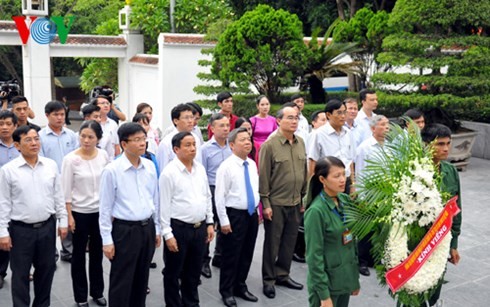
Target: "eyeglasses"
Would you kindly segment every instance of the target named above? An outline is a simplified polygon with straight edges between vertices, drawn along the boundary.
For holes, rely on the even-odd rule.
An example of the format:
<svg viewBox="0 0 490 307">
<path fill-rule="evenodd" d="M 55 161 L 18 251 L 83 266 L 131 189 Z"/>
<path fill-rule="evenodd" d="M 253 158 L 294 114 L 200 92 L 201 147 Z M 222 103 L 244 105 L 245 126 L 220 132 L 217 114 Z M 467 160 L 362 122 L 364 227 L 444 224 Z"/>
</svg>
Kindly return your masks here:
<svg viewBox="0 0 490 307">
<path fill-rule="evenodd" d="M 348 114 L 347 113 L 347 111 L 334 111 L 333 114 L 336 115 L 340 116 Z"/>
<path fill-rule="evenodd" d="M 40 138 L 39 137 L 29 138 L 31 137 L 27 138 L 21 139 L 21 142 L 28 143 L 36 143 L 40 142 Z"/>
<path fill-rule="evenodd" d="M 146 137 L 138 137 L 136 138 L 126 140 L 129 142 L 141 143 L 139 142 L 146 142 Z"/>
</svg>

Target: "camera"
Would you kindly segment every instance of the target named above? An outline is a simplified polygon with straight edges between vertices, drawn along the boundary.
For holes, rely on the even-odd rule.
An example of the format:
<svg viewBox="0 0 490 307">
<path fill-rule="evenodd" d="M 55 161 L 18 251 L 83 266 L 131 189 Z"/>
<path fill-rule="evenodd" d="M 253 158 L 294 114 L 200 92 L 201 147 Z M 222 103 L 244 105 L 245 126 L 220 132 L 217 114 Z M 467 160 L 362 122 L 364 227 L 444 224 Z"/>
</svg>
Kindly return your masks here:
<svg viewBox="0 0 490 307">
<path fill-rule="evenodd" d="M 114 93 L 113 89 L 108 86 L 98 86 L 93 88 L 90 94 L 90 98 L 95 98 L 100 95 L 103 95 L 108 97 L 111 104 L 114 97 L 113 95 Z"/>
<path fill-rule="evenodd" d="M 10 102 L 13 97 L 21 95 L 21 90 L 17 80 L 15 79 L 11 79 L 13 80 L 4 81 L 0 81 L 0 100 L 7 100 Z"/>
</svg>

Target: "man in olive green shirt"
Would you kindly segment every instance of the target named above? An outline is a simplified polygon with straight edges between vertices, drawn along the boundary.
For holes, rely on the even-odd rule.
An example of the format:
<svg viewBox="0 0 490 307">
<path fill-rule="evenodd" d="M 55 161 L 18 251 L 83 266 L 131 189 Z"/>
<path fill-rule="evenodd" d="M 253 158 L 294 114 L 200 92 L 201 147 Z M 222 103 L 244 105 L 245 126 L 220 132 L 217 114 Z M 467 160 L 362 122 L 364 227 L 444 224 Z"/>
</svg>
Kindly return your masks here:
<svg viewBox="0 0 490 307">
<path fill-rule="evenodd" d="M 303 286 L 290 278 L 289 273 L 295 245 L 302 209 L 302 199 L 306 191 L 307 170 L 305 145 L 303 139 L 294 135 L 298 125 L 299 116 L 297 108 L 286 106 L 278 111 L 277 118 L 279 127 L 277 133 L 268 140 L 261 146 L 259 162 L 259 192 L 263 206 L 264 225 L 265 233 L 263 253 L 262 275 L 263 281 L 263 292 L 269 298 L 275 298 L 275 284 L 285 286 L 292 289 L 302 290 Z"/>
<path fill-rule="evenodd" d="M 449 193 L 451 197 L 457 195 L 458 199 L 457 203 L 460 210 L 462 210 L 461 196 L 459 175 L 455 167 L 448 162 L 444 161 L 448 158 L 451 142 L 451 132 L 449 128 L 440 124 L 432 124 L 425 127 L 421 133 L 422 140 L 427 144 L 431 144 L 433 151 L 433 160 L 441 175 L 442 179 L 442 187 L 443 191 Z M 450 248 L 449 262 L 455 265 L 459 264 L 460 258 L 458 250 L 458 238 L 461 232 L 462 214 L 461 212 L 455 216 L 454 216 L 451 230 L 452 238 Z M 442 285 L 441 284 L 429 301 L 430 306 L 435 305 L 440 295 Z"/>
</svg>

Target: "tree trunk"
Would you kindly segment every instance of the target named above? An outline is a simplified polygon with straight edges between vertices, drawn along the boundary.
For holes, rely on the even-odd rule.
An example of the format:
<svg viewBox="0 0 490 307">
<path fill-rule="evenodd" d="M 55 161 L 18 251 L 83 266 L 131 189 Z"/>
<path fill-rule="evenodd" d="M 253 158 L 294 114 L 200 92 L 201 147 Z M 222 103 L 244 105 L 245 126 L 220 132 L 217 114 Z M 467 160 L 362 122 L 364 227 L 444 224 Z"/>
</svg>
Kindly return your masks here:
<svg viewBox="0 0 490 307">
<path fill-rule="evenodd" d="M 17 79 L 19 83 L 20 86 L 22 86 L 23 82 L 14 65 L 11 61 L 5 49 L 0 50 L 0 61 L 3 65 L 8 73 L 11 75 L 11 79 Z"/>
<path fill-rule="evenodd" d="M 326 102 L 326 95 L 325 91 L 323 87 L 323 82 L 319 78 L 314 75 L 311 75 L 308 79 L 309 90 L 311 97 L 312 102 L 316 104 L 325 104 Z"/>
<path fill-rule="evenodd" d="M 352 18 L 355 14 L 357 11 L 358 4 L 357 6 L 357 0 L 351 0 L 350 5 L 350 17 Z"/>
<path fill-rule="evenodd" d="M 341 0 L 336 0 L 338 12 L 339 17 L 341 20 L 345 20 L 345 14 L 342 2 L 344 1 Z"/>
</svg>

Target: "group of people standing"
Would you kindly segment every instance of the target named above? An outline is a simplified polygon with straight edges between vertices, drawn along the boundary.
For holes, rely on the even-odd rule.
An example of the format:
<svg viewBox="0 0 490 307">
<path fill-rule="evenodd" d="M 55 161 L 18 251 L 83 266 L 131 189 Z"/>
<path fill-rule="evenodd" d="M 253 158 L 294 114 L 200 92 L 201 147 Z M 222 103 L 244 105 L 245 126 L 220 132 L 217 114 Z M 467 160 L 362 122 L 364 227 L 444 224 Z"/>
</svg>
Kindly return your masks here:
<svg viewBox="0 0 490 307">
<path fill-rule="evenodd" d="M 167 306 L 199 306 L 198 288 L 201 277 L 212 278 L 211 265 L 220 268 L 219 292 L 225 306 L 237 306 L 237 297 L 255 303 L 259 298 L 248 290 L 247 279 L 254 254 L 259 224 L 264 223 L 262 266 L 263 295 L 272 300 L 276 295 L 275 285 L 301 291 L 303 285 L 290 277 L 291 260 L 308 263 L 308 289 L 310 306 L 347 306 L 351 295 L 359 294 L 359 273 L 369 276 L 369 245 L 359 242 L 359 260 L 357 242 L 345 224 L 343 205 L 337 198 L 338 193 L 351 193 L 372 151 L 382 146 L 389 127 L 387 118 L 374 113 L 378 103 L 375 91 L 363 90 L 360 95 L 362 107 L 359 112 L 356 99 L 330 100 L 323 111 L 312 113 L 313 131 L 302 112 L 306 100 L 300 95 L 295 95 L 277 113 L 276 117 L 270 116 L 270 102 L 264 95 L 256 99 L 257 114 L 249 119 L 233 115 L 233 96 L 226 91 L 216 96 L 220 112 L 211 115 L 208 127 L 208 141 L 204 142 L 198 123 L 204 111 L 195 103 L 178 104 L 171 111 L 172 126 L 162 132 L 152 127 L 152 107 L 146 103 L 139 104 L 132 122 L 119 125 L 107 116 L 112 108 L 112 98 L 100 95 L 82 109 L 84 120 L 77 134 L 64 126 L 66 111 L 62 102 L 52 101 L 44 107 L 48 124 L 43 130 L 27 121 L 28 102 L 25 97 L 14 97 L 11 111 L 0 112 L 0 225 L 0 281 L 2 286 L 10 253 L 10 265 L 12 273 L 12 295 L 14 306 L 29 306 L 29 276 L 33 267 L 34 306 L 49 306 L 51 286 L 56 266 L 56 224 L 70 261 L 74 298 L 77 306 L 88 306 L 89 295 L 99 306 L 145 306 L 149 274 L 155 249 L 163 243 L 163 272 L 164 299 Z M 104 298 L 103 255 L 111 261 L 108 301 Z M 427 143 L 446 136 L 447 130 L 435 129 Z M 212 259 L 209 246 L 216 233 L 216 243 Z M 460 261 L 456 242 L 453 260 Z M 424 116 L 412 110 L 414 121 Z M 86 255 L 87 249 L 89 258 L 87 280 Z M 455 224 L 456 241 L 460 222 Z M 18 105 L 26 108 L 21 112 L 15 110 Z"/>
</svg>

